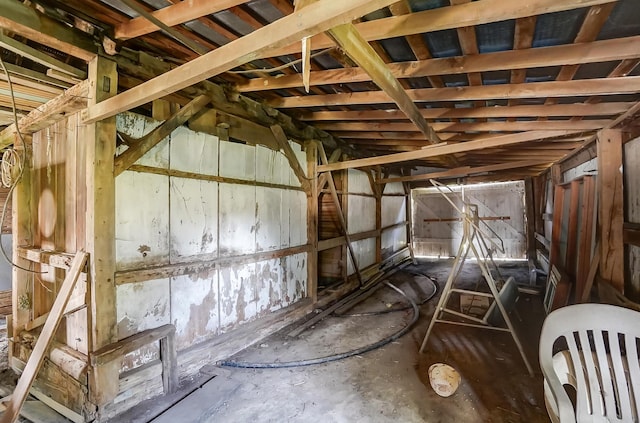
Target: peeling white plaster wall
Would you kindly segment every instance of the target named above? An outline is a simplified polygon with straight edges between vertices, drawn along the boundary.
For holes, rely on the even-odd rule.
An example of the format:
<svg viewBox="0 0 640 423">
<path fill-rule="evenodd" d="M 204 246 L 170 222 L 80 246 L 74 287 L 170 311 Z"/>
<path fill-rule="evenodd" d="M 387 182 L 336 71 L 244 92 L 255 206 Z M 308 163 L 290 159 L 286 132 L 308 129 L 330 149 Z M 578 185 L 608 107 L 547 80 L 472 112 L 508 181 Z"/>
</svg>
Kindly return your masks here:
<svg viewBox="0 0 640 423">
<path fill-rule="evenodd" d="M 161 170 L 183 172 L 199 175 L 199 179 L 127 170 L 116 178 L 116 258 L 118 271 L 123 271 L 279 250 L 306 244 L 306 194 L 294 188 L 300 184 L 284 155 L 264 147 L 221 141 L 217 137 L 180 127 L 136 163 Z M 239 325 L 297 302 L 306 296 L 307 253 L 252 263 L 211 269 L 200 273 L 119 285 L 117 291 L 118 338 L 122 339 L 140 331 L 171 323 L 176 326 L 178 351 L 233 329 Z M 133 138 L 139 138 L 158 126 L 159 122 L 129 113 L 117 116 L 118 130 Z M 125 368 L 138 365 L 157 356 L 157 349 L 142 349 L 128 358 Z M 302 167 L 306 169 L 306 155 L 298 144 L 290 143 Z M 206 177 L 224 177 L 245 181 L 249 184 L 213 181 Z M 280 185 L 276 187 L 253 186 L 253 181 Z M 119 147 L 120 153 L 127 147 Z"/>
</svg>

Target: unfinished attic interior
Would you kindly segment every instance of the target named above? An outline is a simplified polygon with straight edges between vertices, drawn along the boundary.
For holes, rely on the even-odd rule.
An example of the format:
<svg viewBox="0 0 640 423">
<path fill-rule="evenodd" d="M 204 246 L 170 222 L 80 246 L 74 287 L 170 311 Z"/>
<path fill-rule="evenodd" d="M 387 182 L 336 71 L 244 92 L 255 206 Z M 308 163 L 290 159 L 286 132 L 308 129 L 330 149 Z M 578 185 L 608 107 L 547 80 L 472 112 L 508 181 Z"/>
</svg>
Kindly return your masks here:
<svg viewBox="0 0 640 423">
<path fill-rule="evenodd" d="M 0 422 L 335 422 L 500 422 L 639 421 L 640 375 L 640 3 L 636 0 L 214 0 L 0 0 L 0 117 L 2 244 L 7 263 L 0 270 L 0 311 L 6 318 L 0 337 Z M 577 380 L 577 401 L 570 402 L 563 387 Z"/>
</svg>

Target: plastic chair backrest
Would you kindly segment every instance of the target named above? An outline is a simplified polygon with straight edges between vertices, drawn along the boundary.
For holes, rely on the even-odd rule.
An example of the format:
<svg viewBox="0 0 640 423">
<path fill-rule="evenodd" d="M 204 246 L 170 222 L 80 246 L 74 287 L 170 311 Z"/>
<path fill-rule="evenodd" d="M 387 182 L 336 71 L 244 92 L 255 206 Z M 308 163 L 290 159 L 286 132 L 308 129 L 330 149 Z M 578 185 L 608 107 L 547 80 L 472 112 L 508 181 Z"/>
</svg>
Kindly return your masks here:
<svg viewBox="0 0 640 423">
<path fill-rule="evenodd" d="M 557 409 L 560 422 L 638 422 L 638 407 L 640 403 L 640 371 L 638 349 L 638 341 L 640 337 L 640 313 L 626 308 L 602 304 L 578 304 L 557 309 L 547 316 L 542 329 L 539 351 L 541 369 Z M 572 372 L 575 379 L 576 401 L 575 409 L 554 369 L 553 362 L 554 345 L 561 337 L 565 339 L 572 365 Z"/>
</svg>

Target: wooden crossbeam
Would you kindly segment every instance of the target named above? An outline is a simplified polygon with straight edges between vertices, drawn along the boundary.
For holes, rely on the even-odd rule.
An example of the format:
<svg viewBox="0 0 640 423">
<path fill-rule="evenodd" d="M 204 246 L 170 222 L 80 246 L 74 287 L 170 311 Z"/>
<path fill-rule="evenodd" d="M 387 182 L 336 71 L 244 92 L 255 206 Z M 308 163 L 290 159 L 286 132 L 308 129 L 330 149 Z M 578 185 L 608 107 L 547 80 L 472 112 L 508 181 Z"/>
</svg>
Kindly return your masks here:
<svg viewBox="0 0 640 423">
<path fill-rule="evenodd" d="M 0 47 L 11 51 L 16 54 L 48 67 L 74 76 L 78 78 L 84 79 L 87 75 L 86 71 L 81 70 L 48 55 L 34 48 L 16 40 L 10 37 L 4 33 L 0 31 Z"/>
<path fill-rule="evenodd" d="M 473 86 L 419 89 L 407 90 L 408 95 L 413 101 L 421 102 L 484 100 L 526 98 L 567 97 L 624 94 L 634 94 L 640 91 L 640 76 L 630 76 L 628 77 L 560 81 L 540 82 L 517 84 L 505 84 L 482 86 Z M 364 105 L 368 104 L 391 103 L 388 97 L 384 92 L 374 91 L 322 95 L 286 97 L 272 100 L 269 104 L 276 108 L 288 108 L 328 106 L 339 106 L 360 104 Z"/>
<path fill-rule="evenodd" d="M 61 285 L 43 328 L 38 338 L 24 370 L 13 393 L 12 397 L 0 419 L 0 423 L 11 423 L 17 420 L 19 413 L 33 383 L 36 378 L 44 360 L 44 356 L 51 342 L 62 319 L 64 310 L 70 297 L 74 287 L 87 260 L 87 254 L 82 251 L 76 254 L 73 260 L 65 278 Z"/>
<path fill-rule="evenodd" d="M 454 144 L 443 144 L 428 146 L 419 151 L 406 152 L 340 162 L 332 164 L 318 166 L 318 171 L 321 172 L 381 165 L 428 158 L 457 153 L 516 144 L 538 140 L 554 138 L 576 134 L 581 132 L 571 131 L 531 131 L 527 132 L 483 138 L 477 140 Z"/>
<path fill-rule="evenodd" d="M 539 105 L 499 106 L 472 108 L 440 108 L 420 109 L 420 113 L 427 119 L 486 118 L 533 117 L 545 116 L 554 117 L 593 116 L 609 116 L 623 113 L 636 103 L 633 102 L 613 102 L 609 103 L 586 104 L 582 103 L 571 104 Z M 406 120 L 406 115 L 399 110 L 391 109 L 389 110 L 343 111 L 321 111 L 304 113 L 299 116 L 300 121 L 351 121 L 380 120 Z"/>
<path fill-rule="evenodd" d="M 2 7 L 0 7 L 0 27 L 33 41 L 53 48 L 88 62 L 95 57 L 97 49 L 92 40 L 83 33 L 77 30 L 69 28 L 63 24 L 40 13 L 34 9 L 17 0 L 2 0 Z"/>
<path fill-rule="evenodd" d="M 481 0 L 459 5 L 439 8 L 403 15 L 394 16 L 355 24 L 357 31 L 368 41 L 379 40 L 470 26 L 478 25 L 536 15 L 557 12 L 607 3 L 612 3 L 612 0 L 531 0 L 524 4 L 507 0 Z M 297 53 L 301 51 L 300 43 L 294 43 L 281 48 L 262 51 L 258 57 L 271 57 Z M 314 49 L 320 49 L 332 47 L 333 43 L 330 37 L 324 34 L 319 34 L 311 38 L 311 42 Z"/>
<path fill-rule="evenodd" d="M 462 123 L 450 122 L 436 122 L 431 124 L 432 129 L 437 131 L 456 132 L 479 131 L 477 132 L 496 131 L 510 132 L 536 130 L 595 130 L 603 128 L 609 124 L 612 120 L 588 120 L 582 121 L 560 120 L 554 120 L 550 121 L 541 121 L 485 122 Z M 361 123 L 355 122 L 337 122 L 335 123 L 317 123 L 315 126 L 321 129 L 329 131 L 341 131 L 345 132 L 354 131 L 386 131 L 409 132 L 416 132 L 415 126 L 409 123 L 383 123 L 365 122 Z M 347 138 L 349 136 L 342 134 Z"/>
<path fill-rule="evenodd" d="M 435 132 L 429 125 L 413 102 L 408 96 L 400 83 L 391 72 L 387 66 L 374 50 L 360 35 L 353 25 L 349 23 L 332 28 L 328 32 L 338 46 L 342 48 L 351 59 L 355 62 L 369 75 L 373 82 L 377 85 L 391 98 L 413 123 L 425 136 L 430 143 L 437 144 L 441 141 Z"/>
<path fill-rule="evenodd" d="M 89 81 L 86 80 L 70 88 L 52 100 L 40 106 L 19 120 L 18 125 L 22 134 L 30 134 L 49 125 L 65 116 L 66 114 L 81 110 L 87 105 L 87 96 L 89 89 Z M 4 148 L 14 143 L 16 133 L 16 126 L 12 124 L 0 132 L 0 149 Z"/>
<path fill-rule="evenodd" d="M 209 78 L 256 59 L 264 51 L 299 41 L 303 38 L 329 29 L 337 25 L 349 22 L 355 18 L 385 7 L 394 2 L 394 0 L 354 0 L 347 2 L 336 2 L 332 0 L 323 0 L 285 17 L 163 74 L 89 108 L 83 114 L 83 119 L 88 123 L 94 122 L 141 105 Z"/>
<path fill-rule="evenodd" d="M 540 165 L 550 163 L 548 159 L 542 160 L 527 160 L 475 167 L 466 166 L 439 172 L 433 172 L 425 174 L 414 175 L 379 179 L 376 183 L 381 184 L 396 182 L 404 182 L 423 181 L 431 179 L 463 177 L 479 173 L 490 172 L 520 168 Z"/>
<path fill-rule="evenodd" d="M 115 158 L 114 163 L 114 176 L 117 176 L 126 170 L 147 152 L 165 138 L 171 134 L 174 130 L 187 121 L 206 106 L 210 102 L 210 98 L 205 95 L 200 95 L 178 111 L 161 125 L 146 135 L 139 139 L 123 153 Z"/>
<path fill-rule="evenodd" d="M 480 54 L 385 64 L 394 78 L 409 78 L 453 74 L 462 74 L 506 70 L 512 70 L 571 64 L 580 64 L 640 58 L 640 50 L 636 47 L 640 41 L 640 36 L 556 46 Z M 373 79 L 363 67 L 348 68 L 317 71 L 310 73 L 310 86 L 371 81 Z M 299 73 L 274 77 L 255 78 L 237 85 L 237 89 L 241 92 L 259 91 L 301 87 L 302 83 Z M 512 83 L 523 83 L 523 79 Z"/>
<path fill-rule="evenodd" d="M 249 0 L 219 0 L 215 1 L 205 0 L 190 0 L 171 5 L 158 10 L 152 13 L 155 18 L 161 21 L 168 26 L 175 26 L 204 16 L 213 14 L 247 2 Z M 116 39 L 128 39 L 137 37 L 154 32 L 161 29 L 143 17 L 137 17 L 121 24 L 116 25 L 114 32 Z"/>
</svg>

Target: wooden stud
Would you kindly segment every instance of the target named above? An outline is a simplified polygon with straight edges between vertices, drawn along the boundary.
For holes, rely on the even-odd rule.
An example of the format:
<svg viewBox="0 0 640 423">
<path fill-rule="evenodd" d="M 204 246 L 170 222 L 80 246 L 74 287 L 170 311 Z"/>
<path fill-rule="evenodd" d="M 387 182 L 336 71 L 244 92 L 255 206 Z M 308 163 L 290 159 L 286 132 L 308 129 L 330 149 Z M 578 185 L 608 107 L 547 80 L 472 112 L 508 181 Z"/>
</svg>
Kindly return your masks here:
<svg viewBox="0 0 640 423">
<path fill-rule="evenodd" d="M 527 258 L 530 260 L 535 260 L 536 258 L 535 220 L 534 186 L 532 178 L 530 177 L 525 179 L 525 208 L 527 244 Z"/>
<path fill-rule="evenodd" d="M 570 193 L 569 214 L 567 228 L 568 233 L 567 238 L 567 247 L 564 268 L 567 274 L 575 281 L 577 271 L 576 268 L 578 249 L 579 219 L 579 213 L 580 193 L 582 186 L 582 181 L 578 180 L 575 180 L 570 183 Z"/>
<path fill-rule="evenodd" d="M 622 134 L 620 130 L 603 130 L 598 135 L 597 147 L 598 151 L 598 178 L 600 237 L 601 254 L 600 259 L 600 277 L 609 283 L 620 293 L 624 293 L 624 255 L 623 232 L 624 210 L 623 183 L 622 167 L 623 165 Z"/>
<path fill-rule="evenodd" d="M 552 234 L 552 238 L 550 246 L 550 253 L 549 260 L 550 266 L 559 266 L 562 253 L 561 248 L 561 237 L 563 220 L 564 200 L 564 195 L 565 188 L 561 185 L 555 185 L 554 192 L 553 213 Z"/>
<path fill-rule="evenodd" d="M 583 190 L 581 206 L 580 235 L 580 243 L 578 250 L 575 290 L 575 298 L 577 302 L 583 302 L 584 295 L 587 288 L 588 276 L 588 272 L 591 266 L 592 259 L 592 245 L 595 235 L 594 220 L 597 212 L 596 191 L 596 182 L 594 176 L 584 176 L 582 186 Z"/>
<path fill-rule="evenodd" d="M 319 223 L 318 218 L 318 177 L 316 169 L 318 161 L 318 148 L 316 143 L 310 141 L 305 144 L 305 148 L 307 161 L 307 173 L 311 178 L 309 181 L 310 185 L 307 194 L 307 243 L 311 246 L 310 250 L 307 254 L 307 292 L 313 303 L 317 302 L 318 290 L 318 227 Z"/>
</svg>

